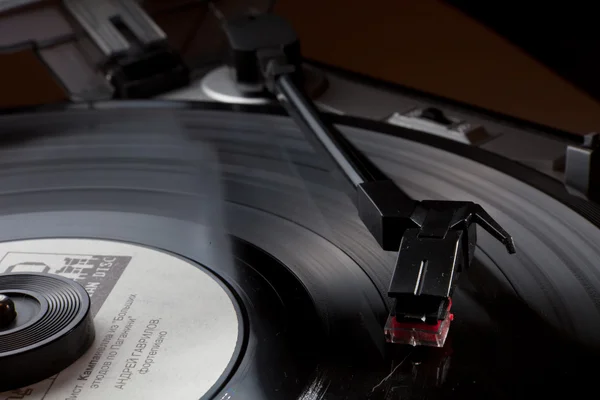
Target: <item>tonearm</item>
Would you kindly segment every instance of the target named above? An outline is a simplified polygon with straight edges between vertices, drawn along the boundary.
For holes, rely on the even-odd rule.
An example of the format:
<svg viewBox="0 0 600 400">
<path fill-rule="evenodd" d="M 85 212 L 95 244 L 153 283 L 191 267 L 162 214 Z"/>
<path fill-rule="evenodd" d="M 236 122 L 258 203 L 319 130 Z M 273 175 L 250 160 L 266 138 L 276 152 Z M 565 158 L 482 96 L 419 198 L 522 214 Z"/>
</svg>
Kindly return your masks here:
<svg viewBox="0 0 600 400">
<path fill-rule="evenodd" d="M 477 240 L 476 223 L 505 245 L 509 253 L 516 253 L 513 239 L 480 205 L 467 201 L 419 201 L 412 199 L 405 193 L 359 150 L 332 124 L 326 119 L 303 91 L 300 49 L 295 33 L 286 21 L 276 15 L 267 14 L 225 21 L 224 28 L 230 42 L 233 73 L 239 83 L 259 83 L 280 102 L 314 146 L 329 158 L 344 178 L 345 185 L 358 211 L 358 215 L 383 250 L 397 252 L 398 256 L 388 292 L 394 303 L 384 329 L 386 339 L 390 342 L 443 347 L 453 315 L 451 311 L 452 296 L 461 272 L 468 269 L 472 261 Z"/>
</svg>

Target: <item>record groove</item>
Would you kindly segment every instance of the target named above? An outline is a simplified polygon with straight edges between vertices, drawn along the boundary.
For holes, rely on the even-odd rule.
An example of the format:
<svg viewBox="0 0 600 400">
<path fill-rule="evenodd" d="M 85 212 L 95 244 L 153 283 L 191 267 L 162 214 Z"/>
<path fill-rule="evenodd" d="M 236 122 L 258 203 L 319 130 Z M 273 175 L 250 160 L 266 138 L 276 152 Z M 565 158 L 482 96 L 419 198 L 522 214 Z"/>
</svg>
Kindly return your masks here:
<svg viewBox="0 0 600 400">
<path fill-rule="evenodd" d="M 303 284 L 333 343 L 348 334 L 357 334 L 345 343 L 357 343 L 372 353 L 381 343 L 381 326 L 389 308 L 384 300 L 396 255 L 381 251 L 356 214 L 355 208 L 327 171 L 328 166 L 309 145 L 292 121 L 282 116 L 263 114 L 264 108 L 243 108 L 235 113 L 222 106 L 193 106 L 182 103 L 166 104 L 167 109 L 134 109 L 143 106 L 142 102 L 120 111 L 115 104 L 99 105 L 96 111 L 80 108 L 40 114 L 44 128 L 24 114 L 0 118 L 0 127 L 29 137 L 28 141 L 0 148 L 0 187 L 10 195 L 1 195 L 0 225 L 15 227 L 9 231 L 0 230 L 0 241 L 44 237 L 81 237 L 119 240 L 161 248 L 205 265 L 228 282 L 238 279 L 236 270 L 212 250 L 227 243 L 207 243 L 208 232 L 220 223 L 228 234 L 270 255 Z M 458 396 L 464 398 L 494 398 L 517 397 L 530 388 L 545 396 L 589 387 L 589 372 L 577 361 L 600 346 L 599 271 L 600 235 L 595 217 L 597 206 L 580 205 L 579 200 L 566 196 L 560 183 L 484 151 L 401 129 L 345 117 L 333 117 L 347 136 L 414 198 L 477 201 L 515 237 L 519 254 L 509 257 L 502 246 L 481 231 L 475 265 L 461 280 L 454 302 L 456 317 L 449 341 L 453 350 L 452 363 L 444 384 L 432 385 L 440 361 L 431 354 L 418 364 L 413 354 L 395 376 L 373 390 L 390 371 L 389 363 L 340 366 L 324 362 L 315 370 L 311 396 L 318 398 L 380 399 L 395 395 L 407 398 Z M 179 156 L 172 146 L 159 169 L 144 142 L 158 130 L 151 118 L 175 120 L 175 125 L 193 139 L 193 150 L 201 155 L 208 142 L 218 151 L 218 162 L 212 164 L 222 179 L 224 202 L 216 207 L 207 197 L 214 187 L 202 183 L 176 161 Z M 294 398 L 295 389 L 273 395 L 271 381 L 258 379 L 268 396 L 257 394 L 246 398 Z M 46 161 L 75 158 L 74 168 L 50 171 L 44 168 Z M 237 388 L 247 388 L 254 376 L 245 370 L 232 372 Z M 570 379 L 547 388 L 542 384 L 548 375 L 543 370 Z M 119 123 L 105 121 L 123 121 L 138 126 L 127 136 Z M 112 148 L 127 161 L 102 159 Z M 61 138 L 41 137 L 43 133 L 63 131 Z M 27 177 L 38 192 L 31 193 L 21 177 Z M 226 383 L 217 398 L 233 393 Z M 238 364 L 258 368 L 249 357 Z M 53 155 L 45 153 L 44 145 L 54 143 Z M 285 380 L 284 368 L 273 375 Z"/>
</svg>

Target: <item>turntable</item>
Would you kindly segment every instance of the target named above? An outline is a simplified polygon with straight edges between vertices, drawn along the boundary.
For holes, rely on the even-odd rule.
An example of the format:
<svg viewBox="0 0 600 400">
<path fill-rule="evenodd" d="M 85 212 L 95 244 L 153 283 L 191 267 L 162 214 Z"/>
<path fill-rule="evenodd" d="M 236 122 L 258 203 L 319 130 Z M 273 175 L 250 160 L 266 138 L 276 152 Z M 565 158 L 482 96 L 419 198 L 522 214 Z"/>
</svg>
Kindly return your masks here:
<svg viewBox="0 0 600 400">
<path fill-rule="evenodd" d="M 233 51 L 245 62 L 232 68 L 247 71 L 261 86 L 262 105 L 158 100 L 88 102 L 5 111 L 0 118 L 0 366 L 0 399 L 328 399 L 515 398 L 575 396 L 594 390 L 600 331 L 600 209 L 595 200 L 596 136 L 567 144 L 563 171 L 552 160 L 520 162 L 483 147 L 496 136 L 493 123 L 467 129 L 464 120 L 431 107 L 393 115 L 388 122 L 324 111 L 323 97 L 305 90 L 305 69 L 299 64 L 295 38 L 283 20 L 271 15 L 242 20 L 228 30 Z M 567 138 L 548 130 L 542 138 L 565 144 Z M 256 85 L 240 85 L 235 90 L 256 92 Z M 246 43 L 259 24 L 263 34 Z"/>
</svg>

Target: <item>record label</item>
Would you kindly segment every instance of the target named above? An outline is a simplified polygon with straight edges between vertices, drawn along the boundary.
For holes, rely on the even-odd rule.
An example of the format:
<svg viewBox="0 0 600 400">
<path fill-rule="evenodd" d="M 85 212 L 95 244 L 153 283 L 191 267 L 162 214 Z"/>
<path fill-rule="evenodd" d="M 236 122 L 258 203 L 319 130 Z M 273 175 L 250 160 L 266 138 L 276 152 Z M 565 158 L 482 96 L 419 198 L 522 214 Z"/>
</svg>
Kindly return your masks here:
<svg viewBox="0 0 600 400">
<path fill-rule="evenodd" d="M 215 385 L 228 366 L 235 352 L 240 326 L 233 300 L 222 285 L 196 265 L 169 254 L 148 248 L 119 242 L 81 239 L 41 239 L 0 243 L 0 273 L 23 272 L 42 272 L 60 275 L 75 280 L 84 287 L 91 297 L 96 339 L 91 349 L 75 363 L 55 376 L 26 388 L 0 394 L 0 399 L 52 400 L 103 399 L 119 400 L 176 399 L 199 399 Z"/>
</svg>

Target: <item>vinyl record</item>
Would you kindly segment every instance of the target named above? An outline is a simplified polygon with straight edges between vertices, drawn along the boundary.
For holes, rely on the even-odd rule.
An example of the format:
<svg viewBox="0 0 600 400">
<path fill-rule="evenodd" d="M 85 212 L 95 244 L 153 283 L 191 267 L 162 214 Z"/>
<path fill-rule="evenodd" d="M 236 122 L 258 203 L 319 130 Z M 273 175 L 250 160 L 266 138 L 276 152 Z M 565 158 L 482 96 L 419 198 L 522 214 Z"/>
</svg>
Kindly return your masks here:
<svg viewBox="0 0 600 400">
<path fill-rule="evenodd" d="M 95 345 L 74 364 L 50 380 L 15 392 L 33 399 L 93 398 L 281 399 L 506 398 L 571 394 L 593 389 L 593 360 L 599 344 L 600 296 L 598 208 L 568 196 L 559 182 L 482 150 L 378 123 L 336 116 L 341 129 L 409 194 L 418 199 L 472 200 L 479 203 L 516 238 L 517 256 L 507 255 L 501 244 L 480 231 L 475 264 L 462 278 L 454 300 L 455 320 L 443 350 L 384 345 L 382 328 L 389 306 L 386 292 L 396 255 L 382 251 L 358 219 L 355 209 L 329 172 L 329 165 L 315 153 L 291 119 L 267 109 L 169 103 L 112 103 L 2 116 L 0 123 L 4 138 L 0 151 L 0 268 L 66 274 L 81 282 L 91 295 L 97 335 Z"/>
</svg>

